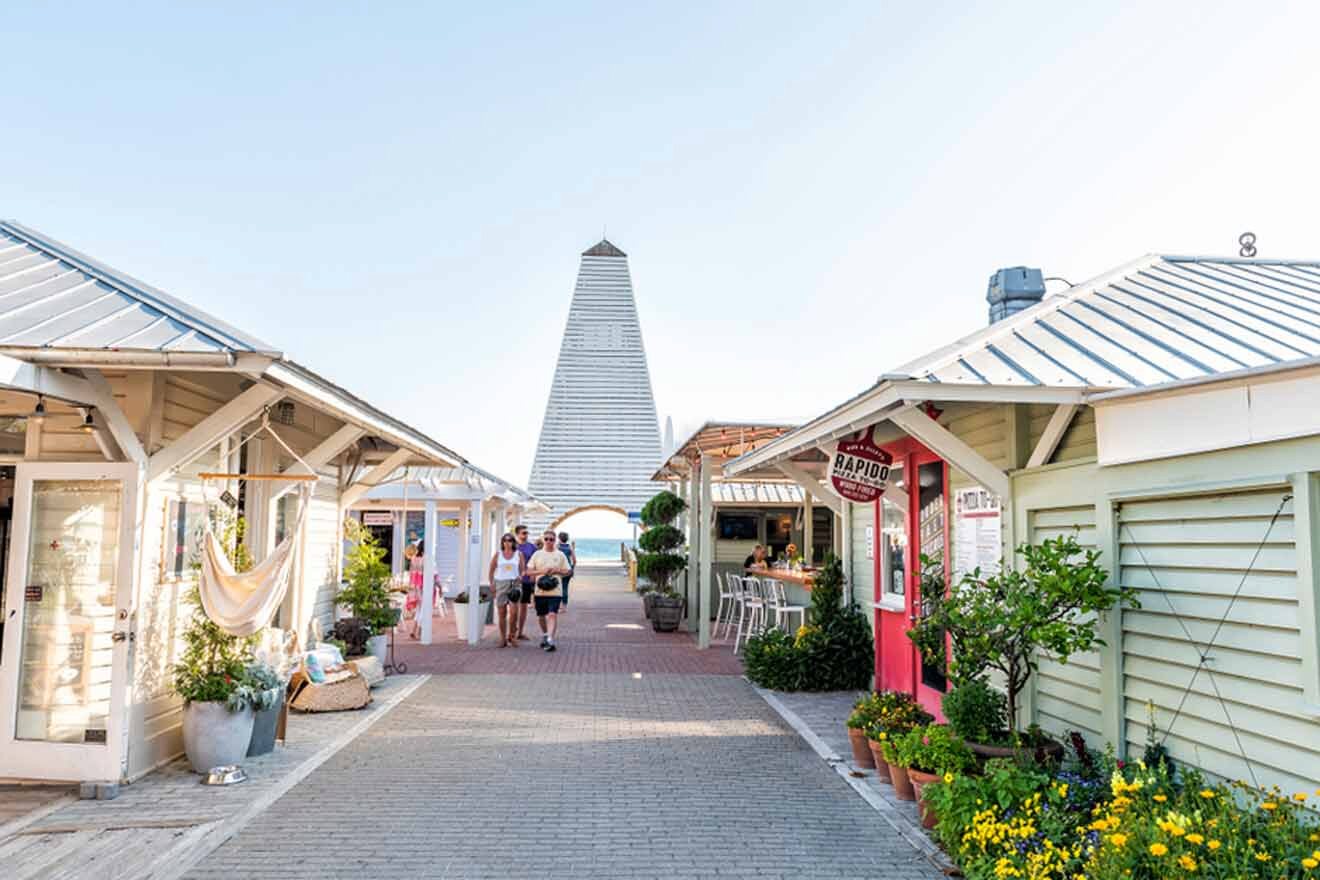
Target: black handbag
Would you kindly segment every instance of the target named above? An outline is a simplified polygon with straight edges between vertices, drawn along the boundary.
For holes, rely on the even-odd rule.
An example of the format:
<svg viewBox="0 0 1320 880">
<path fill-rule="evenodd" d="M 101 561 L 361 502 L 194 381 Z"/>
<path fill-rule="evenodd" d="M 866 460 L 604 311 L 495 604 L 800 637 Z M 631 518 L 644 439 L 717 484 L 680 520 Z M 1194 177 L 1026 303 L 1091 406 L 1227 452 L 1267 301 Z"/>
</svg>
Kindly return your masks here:
<svg viewBox="0 0 1320 880">
<path fill-rule="evenodd" d="M 536 586 L 538 590 L 547 592 L 552 591 L 558 588 L 559 584 L 558 577 L 551 575 L 542 575 L 536 582 Z"/>
</svg>

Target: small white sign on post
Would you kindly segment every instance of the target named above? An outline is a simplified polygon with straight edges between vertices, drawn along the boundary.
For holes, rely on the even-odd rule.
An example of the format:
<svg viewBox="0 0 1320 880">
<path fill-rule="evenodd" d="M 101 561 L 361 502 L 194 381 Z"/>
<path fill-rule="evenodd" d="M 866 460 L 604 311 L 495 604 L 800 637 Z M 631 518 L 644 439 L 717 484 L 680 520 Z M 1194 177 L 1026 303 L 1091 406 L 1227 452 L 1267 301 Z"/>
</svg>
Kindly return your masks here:
<svg viewBox="0 0 1320 880">
<path fill-rule="evenodd" d="M 999 573 L 1002 563 L 1002 514 L 1000 498 L 979 486 L 957 490 L 955 494 L 954 567 L 956 576 L 979 569 L 982 575 Z"/>
<path fill-rule="evenodd" d="M 874 526 L 869 525 L 865 527 L 865 545 L 866 559 L 870 560 L 874 560 L 875 544 L 875 530 Z"/>
</svg>

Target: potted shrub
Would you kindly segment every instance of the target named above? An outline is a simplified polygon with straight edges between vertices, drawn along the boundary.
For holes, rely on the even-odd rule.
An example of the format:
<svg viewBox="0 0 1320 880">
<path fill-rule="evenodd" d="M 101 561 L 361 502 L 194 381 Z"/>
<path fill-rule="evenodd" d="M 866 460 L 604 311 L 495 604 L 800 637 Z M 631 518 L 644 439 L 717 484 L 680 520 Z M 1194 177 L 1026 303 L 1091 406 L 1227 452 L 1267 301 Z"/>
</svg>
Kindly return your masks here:
<svg viewBox="0 0 1320 880">
<path fill-rule="evenodd" d="M 1088 651 L 1104 642 L 1096 636 L 1097 616 L 1116 606 L 1139 607 L 1131 588 L 1106 588 L 1107 572 L 1098 564 L 1099 552 L 1081 548 L 1073 534 L 1017 547 L 1016 553 L 1024 559 L 1021 567 L 982 577 L 978 569 L 966 575 L 943 596 L 928 604 L 927 614 L 915 624 L 908 637 L 926 654 L 935 643 L 942 647 L 946 633 L 952 646 L 948 675 L 955 686 L 965 685 L 992 670 L 1000 672 L 1004 679 L 1006 736 L 1013 742 L 1039 748 L 1039 735 L 1018 730 L 1019 696 L 1044 653 L 1065 664 L 1071 654 Z M 942 658 L 926 656 L 928 663 Z M 1061 752 L 1057 742 L 1049 748 Z"/>
<path fill-rule="evenodd" d="M 669 586 L 676 574 L 686 568 L 688 562 L 686 554 L 678 552 L 684 545 L 683 533 L 672 523 L 688 507 L 684 500 L 672 492 L 662 491 L 649 500 L 642 508 L 641 517 L 645 529 L 637 540 L 642 551 L 637 558 L 638 572 L 650 582 L 654 589 L 643 597 L 644 607 L 655 631 L 675 631 L 682 619 L 685 599 Z"/>
<path fill-rule="evenodd" d="M 384 561 L 386 551 L 372 533 L 355 520 L 351 519 L 345 521 L 345 538 L 353 544 L 346 556 L 343 587 L 336 597 L 336 602 L 348 608 L 355 619 L 365 626 L 370 634 L 366 643 L 367 652 L 385 663 L 388 650 L 388 630 L 398 621 L 398 610 L 392 607 L 388 586 L 391 573 Z"/>
<path fill-rule="evenodd" d="M 197 591 L 193 590 L 187 598 L 193 605 L 193 613 L 182 635 L 184 647 L 179 660 L 173 667 L 173 689 L 185 700 L 182 728 L 185 752 L 195 772 L 204 773 L 215 767 L 237 764 L 246 756 L 254 728 L 253 691 L 247 678 L 247 663 L 256 638 L 230 636 L 206 616 Z"/>
<path fill-rule="evenodd" d="M 820 691 L 857 691 L 870 687 L 874 666 L 872 635 L 865 616 L 850 602 L 846 604 L 841 560 L 828 553 L 821 569 L 817 572 L 811 593 L 811 625 L 801 627 L 795 638 L 774 627 L 748 639 L 743 655 L 745 675 L 755 684 L 772 689 Z"/>
<path fill-rule="evenodd" d="M 465 640 L 468 638 L 468 613 L 469 595 L 466 590 L 457 594 L 453 600 L 457 607 L 454 616 L 458 638 Z M 478 622 L 480 627 L 485 624 L 488 613 L 490 613 L 492 594 L 489 587 L 483 586 L 479 588 Z"/>
<path fill-rule="evenodd" d="M 867 731 L 877 720 L 876 701 L 880 695 L 874 694 L 859 698 L 854 704 L 853 710 L 845 722 L 855 766 L 867 769 L 876 769 L 876 764 L 869 746 Z"/>
<path fill-rule="evenodd" d="M 915 728 L 900 737 L 896 744 L 896 752 L 907 769 L 907 774 L 918 802 L 923 828 L 934 828 L 938 817 L 923 795 L 925 787 L 942 781 L 952 781 L 954 776 L 967 772 L 977 765 L 976 756 L 961 738 L 947 725 L 931 725 Z"/>
<path fill-rule="evenodd" d="M 908 694 L 895 691 L 887 691 L 882 694 L 884 705 L 879 713 L 880 717 L 868 732 L 870 743 L 878 767 L 883 764 L 888 772 L 883 777 L 894 786 L 896 797 L 901 800 L 915 800 L 915 794 L 906 771 L 905 757 L 897 747 L 903 736 L 915 729 L 931 723 L 934 719 Z"/>
</svg>

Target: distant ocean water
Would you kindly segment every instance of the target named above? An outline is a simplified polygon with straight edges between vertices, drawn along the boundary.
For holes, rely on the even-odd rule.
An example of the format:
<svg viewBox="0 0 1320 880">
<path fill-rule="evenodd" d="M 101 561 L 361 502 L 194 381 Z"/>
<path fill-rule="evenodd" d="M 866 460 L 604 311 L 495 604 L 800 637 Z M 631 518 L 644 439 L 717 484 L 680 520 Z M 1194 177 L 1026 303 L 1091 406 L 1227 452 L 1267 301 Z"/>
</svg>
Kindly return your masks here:
<svg viewBox="0 0 1320 880">
<path fill-rule="evenodd" d="M 631 539 L 609 538 L 581 538 L 575 537 L 571 539 L 575 547 L 579 559 L 585 561 L 618 561 L 620 557 L 620 544 L 636 545 Z"/>
</svg>

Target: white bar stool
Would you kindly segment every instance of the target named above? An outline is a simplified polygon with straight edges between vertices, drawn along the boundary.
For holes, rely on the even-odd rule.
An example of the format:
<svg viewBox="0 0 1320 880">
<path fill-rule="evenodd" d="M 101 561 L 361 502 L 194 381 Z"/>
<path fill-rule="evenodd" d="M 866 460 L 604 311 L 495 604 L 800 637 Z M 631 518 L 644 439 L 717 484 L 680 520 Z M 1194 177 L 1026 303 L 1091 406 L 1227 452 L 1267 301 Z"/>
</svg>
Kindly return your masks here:
<svg viewBox="0 0 1320 880">
<path fill-rule="evenodd" d="M 761 579 L 749 576 L 741 578 L 743 589 L 737 631 L 735 636 L 734 653 L 738 653 L 741 644 L 749 637 L 765 630 L 765 604 L 763 588 Z"/>
<path fill-rule="evenodd" d="M 802 605 L 788 605 L 785 588 L 783 582 L 776 579 L 769 579 L 767 604 L 774 612 L 774 626 L 791 634 L 796 633 L 796 628 L 790 629 L 784 625 L 786 620 L 794 614 L 798 615 L 800 626 L 804 624 L 806 607 Z"/>
<path fill-rule="evenodd" d="M 723 577 L 723 585 L 720 590 L 719 600 L 713 636 L 717 639 L 725 638 L 732 627 L 734 615 L 737 607 L 741 588 L 739 575 L 727 572 Z"/>
</svg>

